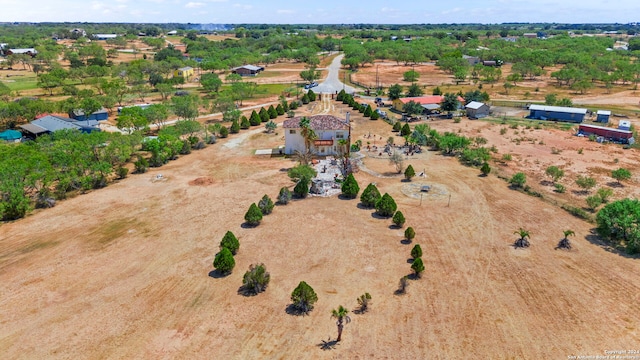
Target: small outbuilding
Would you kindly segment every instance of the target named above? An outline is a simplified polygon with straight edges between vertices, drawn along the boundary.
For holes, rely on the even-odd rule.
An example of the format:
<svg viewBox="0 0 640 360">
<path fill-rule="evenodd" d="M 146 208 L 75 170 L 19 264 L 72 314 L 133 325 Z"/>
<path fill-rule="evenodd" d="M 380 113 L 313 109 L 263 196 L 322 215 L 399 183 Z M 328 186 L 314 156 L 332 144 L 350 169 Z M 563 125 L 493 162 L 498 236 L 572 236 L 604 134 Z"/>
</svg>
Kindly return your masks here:
<svg viewBox="0 0 640 360">
<path fill-rule="evenodd" d="M 630 131 L 631 127 L 631 122 L 628 120 L 621 120 L 618 125 L 618 129 L 628 131 Z"/>
<path fill-rule="evenodd" d="M 103 121 L 108 119 L 108 113 L 105 108 L 101 108 L 101 109 L 92 113 L 87 117 L 83 111 L 78 109 L 69 112 L 69 118 L 80 121 L 91 120 Z"/>
<path fill-rule="evenodd" d="M 264 67 L 253 65 L 243 65 L 243 66 L 232 68 L 231 71 L 233 74 L 237 74 L 241 76 L 254 76 L 258 75 L 261 71 L 264 71 Z"/>
<path fill-rule="evenodd" d="M 473 101 L 466 105 L 465 104 L 466 115 L 471 119 L 476 119 L 485 117 L 489 115 L 490 109 L 489 105 L 481 102 Z"/>
<path fill-rule="evenodd" d="M 174 76 L 177 77 L 182 77 L 186 80 L 187 80 L 192 76 L 194 75 L 194 70 L 192 67 L 186 66 L 188 67 L 183 67 L 178 69 L 174 71 Z"/>
<path fill-rule="evenodd" d="M 584 108 L 563 107 L 540 105 L 531 105 L 529 108 L 530 114 L 528 118 L 540 120 L 548 120 L 569 122 L 578 123 L 582 122 L 588 110 Z"/>
<path fill-rule="evenodd" d="M 609 122 L 609 119 L 611 115 L 611 111 L 605 110 L 598 110 L 596 114 L 597 115 L 596 120 L 596 122 L 607 123 Z"/>
<path fill-rule="evenodd" d="M 2 132 L 0 132 L 0 141 L 14 142 L 19 140 L 22 138 L 22 134 L 20 131 L 8 129 Z"/>
</svg>

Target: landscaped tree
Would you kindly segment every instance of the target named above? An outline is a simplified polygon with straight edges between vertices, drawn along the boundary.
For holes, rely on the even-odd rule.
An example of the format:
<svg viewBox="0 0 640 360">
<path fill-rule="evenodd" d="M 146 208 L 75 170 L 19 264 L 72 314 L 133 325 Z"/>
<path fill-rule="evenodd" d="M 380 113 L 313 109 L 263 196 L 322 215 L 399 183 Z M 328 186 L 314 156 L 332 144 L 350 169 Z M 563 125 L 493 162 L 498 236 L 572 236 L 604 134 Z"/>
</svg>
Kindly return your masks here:
<svg viewBox="0 0 640 360">
<path fill-rule="evenodd" d="M 305 314 L 312 310 L 314 305 L 318 299 L 317 295 L 311 286 L 309 286 L 305 281 L 301 281 L 291 294 L 291 299 L 293 307 L 298 311 Z"/>
<path fill-rule="evenodd" d="M 419 244 L 415 244 L 411 251 L 411 256 L 414 260 L 418 258 L 421 258 L 423 253 L 420 245 Z"/>
<path fill-rule="evenodd" d="M 222 81 L 217 74 L 213 73 L 204 73 L 206 74 L 202 74 L 200 78 L 200 82 L 203 87 L 206 91 L 218 93 L 218 92 L 221 87 L 223 83 Z"/>
<path fill-rule="evenodd" d="M 403 81 L 412 82 L 414 82 L 418 80 L 420 76 L 420 75 L 417 71 L 411 70 L 408 71 L 403 73 Z"/>
<path fill-rule="evenodd" d="M 366 117 L 370 118 L 372 115 L 372 110 L 371 106 L 366 106 L 366 108 L 365 108 L 363 113 L 364 117 Z"/>
<path fill-rule="evenodd" d="M 238 240 L 236 236 L 230 231 L 227 231 L 223 237 L 220 243 L 220 248 L 226 248 L 230 250 L 233 255 L 236 255 L 240 245 Z"/>
<path fill-rule="evenodd" d="M 398 121 L 394 123 L 392 129 L 393 132 L 397 132 L 401 131 L 402 127 L 402 124 Z"/>
<path fill-rule="evenodd" d="M 249 121 L 251 126 L 256 126 L 260 125 L 261 121 L 260 115 L 254 110 L 253 110 L 250 116 Z"/>
<path fill-rule="evenodd" d="M 529 247 L 530 245 L 528 238 L 530 238 L 530 233 L 524 229 L 520 228 L 519 230 L 514 232 L 514 234 L 518 234 L 519 238 L 515 241 L 514 246 L 517 248 L 521 247 L 522 248 Z"/>
<path fill-rule="evenodd" d="M 393 213 L 393 217 L 391 220 L 395 226 L 399 227 L 403 227 L 406 220 L 404 217 L 404 214 L 402 214 L 402 211 L 398 210 L 394 215 Z"/>
<path fill-rule="evenodd" d="M 458 99 L 458 95 L 453 93 L 445 93 L 443 101 L 441 105 L 441 109 L 448 112 L 449 113 L 456 110 L 458 107 L 460 103 Z"/>
<path fill-rule="evenodd" d="M 230 133 L 234 134 L 239 133 L 240 130 L 240 126 L 237 120 L 235 119 L 234 119 L 230 127 Z"/>
<path fill-rule="evenodd" d="M 282 104 L 278 104 L 276 108 L 276 113 L 277 111 L 278 116 L 284 115 L 286 111 L 285 110 Z M 286 101 L 285 104 L 287 104 Z"/>
<path fill-rule="evenodd" d="M 309 191 L 309 182 L 310 180 L 305 177 L 302 177 L 297 183 L 294 188 L 293 192 L 296 197 L 300 198 L 304 198 L 308 195 Z"/>
<path fill-rule="evenodd" d="M 640 201 L 637 199 L 630 199 L 626 198 L 611 203 L 602 208 L 598 213 L 596 217 L 597 229 L 598 234 L 615 246 L 620 245 L 625 248 L 627 252 L 632 254 L 640 252 Z"/>
<path fill-rule="evenodd" d="M 248 225 L 255 226 L 259 225 L 259 224 L 262 219 L 263 215 L 259 207 L 254 203 L 253 202 L 246 213 L 244 218 Z"/>
<path fill-rule="evenodd" d="M 272 106 L 274 105 L 270 105 L 270 106 L 267 111 L 269 115 L 270 119 L 274 119 L 278 117 L 278 113 L 274 107 Z"/>
<path fill-rule="evenodd" d="M 411 268 L 414 272 L 414 274 L 416 278 L 420 278 L 422 273 L 425 269 L 424 264 L 422 258 L 418 257 L 419 258 L 414 259 L 413 264 L 412 262 Z"/>
<path fill-rule="evenodd" d="M 404 176 L 407 181 L 411 181 L 412 177 L 416 176 L 415 175 L 415 171 L 411 164 L 405 169 Z"/>
<path fill-rule="evenodd" d="M 218 254 L 216 254 L 213 265 L 216 270 L 223 275 L 229 274 L 233 269 L 235 265 L 235 261 L 233 255 L 229 249 L 223 247 Z"/>
<path fill-rule="evenodd" d="M 486 162 L 484 162 L 480 169 L 481 172 L 483 176 L 487 176 L 491 171 L 491 169 L 490 165 Z"/>
<path fill-rule="evenodd" d="M 347 315 L 349 311 L 341 305 L 336 309 L 332 309 L 332 317 L 337 319 L 338 336 L 336 340 L 336 342 L 342 341 L 341 340 L 341 336 L 343 331 L 344 325 L 344 323 L 350 323 L 351 320 L 349 316 Z"/>
<path fill-rule="evenodd" d="M 273 202 L 268 195 L 265 194 L 258 204 L 258 207 L 263 215 L 267 215 L 271 213 L 274 207 L 274 203 Z"/>
<path fill-rule="evenodd" d="M 399 99 L 402 95 L 402 90 L 403 90 L 402 86 L 398 84 L 395 84 L 390 86 L 388 90 L 388 94 L 387 94 L 390 100 L 394 100 Z"/>
<path fill-rule="evenodd" d="M 273 133 L 277 127 L 277 123 L 273 122 L 275 121 L 270 120 L 265 124 L 265 128 L 267 133 Z"/>
<path fill-rule="evenodd" d="M 413 83 L 408 87 L 406 96 L 409 97 L 419 97 L 423 95 L 424 93 L 421 87 L 416 83 Z"/>
<path fill-rule="evenodd" d="M 590 189 L 594 187 L 596 185 L 596 181 L 594 178 L 586 176 L 579 175 L 575 182 L 578 186 L 582 188 L 585 193 L 588 193 Z"/>
<path fill-rule="evenodd" d="M 261 292 L 265 291 L 270 281 L 270 274 L 266 270 L 265 264 L 254 264 L 250 265 L 249 270 L 244 274 L 243 278 L 243 282 L 242 289 L 246 294 L 251 295 L 256 295 Z"/>
<path fill-rule="evenodd" d="M 575 236 L 575 232 L 571 230 L 564 230 L 563 233 L 564 236 L 558 244 L 557 248 L 570 250 L 572 248 L 569 238 L 568 240 L 568 236 Z"/>
<path fill-rule="evenodd" d="M 375 204 L 376 212 L 379 216 L 386 217 L 391 217 L 397 211 L 397 206 L 393 198 L 386 192 Z"/>
<path fill-rule="evenodd" d="M 510 180 L 509 181 L 510 184 L 514 187 L 520 187 L 520 188 L 524 187 L 524 186 L 526 182 L 526 176 L 523 172 L 519 172 L 515 174 L 514 174 Z"/>
<path fill-rule="evenodd" d="M 409 116 L 422 114 L 424 110 L 424 109 L 420 103 L 413 101 L 409 101 L 403 105 L 402 110 L 404 112 Z"/>
<path fill-rule="evenodd" d="M 414 239 L 416 235 L 415 231 L 412 227 L 408 227 L 405 231 L 404 234 L 405 238 L 410 242 Z"/>
<path fill-rule="evenodd" d="M 628 180 L 632 177 L 630 171 L 624 168 L 619 168 L 619 169 L 612 171 L 612 178 L 616 180 L 617 181 L 619 186 L 622 186 L 621 180 Z"/>
<path fill-rule="evenodd" d="M 279 192 L 278 197 L 277 203 L 282 205 L 286 205 L 291 201 L 292 197 L 291 191 L 286 187 L 282 187 Z"/>
<path fill-rule="evenodd" d="M 344 197 L 350 199 L 355 199 L 357 196 L 359 192 L 359 186 L 355 178 L 351 172 L 346 178 L 342 184 L 341 189 L 343 198 Z"/>
<path fill-rule="evenodd" d="M 553 183 L 555 183 L 564 176 L 564 171 L 556 166 L 549 166 L 545 171 L 546 175 L 552 178 Z"/>
<path fill-rule="evenodd" d="M 410 126 L 406 123 L 405 123 L 402 128 L 400 133 L 402 137 L 403 136 L 407 136 L 411 134 L 411 130 Z"/>
<path fill-rule="evenodd" d="M 287 171 L 287 175 L 289 176 L 292 181 L 297 182 L 303 178 L 307 178 L 305 179 L 310 180 L 317 175 L 317 171 L 310 165 L 301 164 L 295 166 L 291 168 Z"/>
<path fill-rule="evenodd" d="M 243 115 L 241 118 L 240 124 L 240 128 L 244 130 L 249 129 L 251 125 L 250 121 L 249 120 L 246 116 Z"/>
<path fill-rule="evenodd" d="M 263 108 L 260 109 L 259 113 L 258 113 L 261 120 L 261 122 L 265 123 L 269 121 L 270 117 L 270 116 L 267 110 Z"/>
<path fill-rule="evenodd" d="M 229 132 L 229 128 L 225 126 L 221 126 L 219 130 L 219 134 L 220 138 L 224 138 L 228 137 Z"/>
<path fill-rule="evenodd" d="M 398 174 L 400 174 L 402 171 L 404 159 L 402 153 L 394 150 L 390 157 L 389 158 L 389 162 L 393 165 L 394 165 Z"/>
<path fill-rule="evenodd" d="M 375 207 L 375 204 L 380 200 L 381 196 L 380 192 L 374 184 L 370 183 L 365 189 L 361 195 L 360 199 L 362 206 L 367 208 L 371 208 Z"/>
<path fill-rule="evenodd" d="M 357 298 L 357 303 L 358 301 L 359 309 L 356 311 L 360 314 L 362 314 L 368 311 L 369 305 L 372 299 L 371 295 L 367 292 Z"/>
</svg>

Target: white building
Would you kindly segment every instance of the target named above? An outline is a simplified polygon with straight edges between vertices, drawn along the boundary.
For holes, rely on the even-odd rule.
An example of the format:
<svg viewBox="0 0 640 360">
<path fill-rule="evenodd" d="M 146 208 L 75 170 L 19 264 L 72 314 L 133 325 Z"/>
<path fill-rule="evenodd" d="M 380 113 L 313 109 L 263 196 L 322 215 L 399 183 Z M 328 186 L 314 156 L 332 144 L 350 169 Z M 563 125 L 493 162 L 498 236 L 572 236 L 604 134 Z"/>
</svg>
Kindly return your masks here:
<svg viewBox="0 0 640 360">
<path fill-rule="evenodd" d="M 338 155 L 338 141 L 343 140 L 349 140 L 349 113 L 347 113 L 345 120 L 331 115 L 317 115 L 308 117 L 310 121 L 310 127 L 315 133 L 317 137 L 311 145 L 311 152 L 319 156 Z M 294 154 L 296 151 L 305 152 L 305 141 L 301 133 L 300 121 L 303 117 L 294 117 L 283 122 L 283 127 L 285 131 L 285 154 Z"/>
</svg>

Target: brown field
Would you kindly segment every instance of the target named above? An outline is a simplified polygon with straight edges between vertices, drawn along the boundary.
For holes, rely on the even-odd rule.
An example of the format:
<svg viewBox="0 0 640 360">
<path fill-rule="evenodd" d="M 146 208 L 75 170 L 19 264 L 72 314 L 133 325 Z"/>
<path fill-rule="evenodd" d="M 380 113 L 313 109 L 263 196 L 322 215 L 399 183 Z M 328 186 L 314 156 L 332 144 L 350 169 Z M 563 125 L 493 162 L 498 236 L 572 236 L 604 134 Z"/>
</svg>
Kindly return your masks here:
<svg viewBox="0 0 640 360">
<path fill-rule="evenodd" d="M 283 144 L 282 128 L 274 136 L 255 130 L 244 132 L 144 174 L 135 175 L 103 189 L 60 202 L 55 208 L 35 213 L 25 219 L 0 226 L 0 278 L 2 297 L 0 304 L 0 348 L 6 359 L 93 359 L 97 358 L 192 359 L 566 359 L 568 355 L 603 355 L 604 350 L 635 349 L 640 342 L 638 302 L 640 261 L 604 247 L 592 233 L 593 225 L 576 218 L 548 202 L 512 190 L 496 176 L 480 177 L 477 169 L 461 166 L 456 159 L 426 151 L 406 161 L 427 175 L 404 183 L 384 157 L 365 151 L 364 167 L 356 176 L 362 190 L 370 181 L 393 196 L 418 236 L 414 241 L 423 247 L 426 272 L 421 280 L 411 280 L 406 296 L 393 295 L 400 277 L 410 273 L 409 254 L 412 245 L 403 244 L 403 230 L 390 228 L 390 220 L 375 218 L 372 211 L 358 208 L 358 201 L 313 197 L 275 208 L 256 229 L 242 227 L 244 212 L 265 193 L 275 198 L 280 187 L 292 185 L 284 170 L 296 164 L 288 159 L 253 156 L 253 150 Z M 637 193 L 638 153 L 611 145 L 599 145 L 558 130 L 517 130 L 538 141 L 514 144 L 514 128 L 499 136 L 500 125 L 465 120 L 458 124 L 448 121 L 430 123 L 439 130 L 451 130 L 472 136 L 484 136 L 503 153 L 513 153 L 515 158 L 504 166 L 492 164 L 506 174 L 524 168 L 531 177 L 548 163 L 566 164 L 570 178 L 584 171 L 607 177 L 598 169 L 614 167 L 613 158 L 632 169 L 635 179 L 623 188 L 615 188 L 616 198 Z M 346 325 L 342 343 L 325 352 L 318 345 L 337 334 L 329 311 L 341 304 L 354 310 L 357 296 L 366 291 L 374 297 L 369 313 L 351 314 L 352 322 Z M 226 278 L 208 276 L 220 240 L 227 229 L 236 233 L 241 243 L 234 272 Z M 246 268 L 257 261 L 266 264 L 272 280 L 266 292 L 253 298 L 236 294 Z M 317 291 L 319 300 L 310 316 L 295 316 L 285 313 L 291 291 L 303 279 Z M 353 137 L 378 146 L 391 135 L 390 126 L 381 121 L 368 121 L 355 113 Z M 517 251 L 511 245 L 520 226 L 532 231 L 531 248 Z M 553 250 L 565 229 L 576 231 L 573 251 Z M 421 197 L 412 188 L 424 184 L 438 190 Z M 569 190 L 559 201 L 583 201 Z M 528 182 L 536 189 L 548 189 L 535 179 Z M 551 146 L 563 150 L 559 155 L 551 154 Z M 345 109 L 336 104 L 336 112 L 341 115 Z M 152 181 L 161 173 L 164 181 Z"/>
</svg>

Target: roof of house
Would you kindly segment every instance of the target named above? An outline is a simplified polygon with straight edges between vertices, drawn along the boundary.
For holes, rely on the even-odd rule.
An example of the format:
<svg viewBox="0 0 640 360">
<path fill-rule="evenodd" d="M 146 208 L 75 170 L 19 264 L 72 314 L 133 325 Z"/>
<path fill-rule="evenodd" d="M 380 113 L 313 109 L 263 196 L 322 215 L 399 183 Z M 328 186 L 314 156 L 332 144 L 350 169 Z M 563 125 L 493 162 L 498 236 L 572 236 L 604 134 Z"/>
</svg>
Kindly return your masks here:
<svg viewBox="0 0 640 360">
<path fill-rule="evenodd" d="M 598 110 L 597 113 L 597 115 L 605 115 L 609 116 L 611 115 L 611 111 L 607 110 Z"/>
<path fill-rule="evenodd" d="M 72 111 L 73 115 L 74 115 L 77 117 L 85 115 L 84 111 L 80 109 L 76 109 Z M 109 113 L 108 112 L 104 107 L 92 113 L 93 114 Z M 72 118 L 71 120 L 73 120 Z"/>
<path fill-rule="evenodd" d="M 444 96 L 440 95 L 433 95 L 431 96 L 415 97 L 399 98 L 398 100 L 405 104 L 411 101 L 413 101 L 421 105 L 430 104 L 439 104 L 443 102 L 444 100 Z M 458 101 L 463 102 L 465 101 L 462 97 L 458 96 Z"/>
<path fill-rule="evenodd" d="M 93 34 L 93 37 L 96 38 L 115 38 L 119 35 L 117 34 Z"/>
<path fill-rule="evenodd" d="M 19 127 L 31 133 L 36 135 L 47 132 L 48 131 L 47 129 L 35 124 L 27 123 L 29 124 L 25 124 L 19 125 Z"/>
<path fill-rule="evenodd" d="M 80 129 L 82 126 L 75 124 L 75 121 L 72 119 L 60 117 L 58 116 L 48 115 L 31 122 L 31 124 L 36 125 L 49 131 L 53 132 L 58 130 L 67 129 Z"/>
<path fill-rule="evenodd" d="M 184 67 L 177 69 L 180 71 L 188 71 L 193 70 L 193 68 L 189 66 L 185 67 Z"/>
<path fill-rule="evenodd" d="M 474 109 L 476 110 L 480 108 L 485 105 L 484 103 L 475 101 L 473 101 L 471 102 L 464 107 L 467 108 Z"/>
<path fill-rule="evenodd" d="M 37 52 L 38 51 L 33 48 L 20 48 L 16 49 L 8 49 L 14 54 L 20 54 L 31 53 L 36 54 Z"/>
<path fill-rule="evenodd" d="M 629 130 L 626 130 L 613 128 L 586 124 L 580 124 L 579 127 L 581 129 L 598 129 L 605 130 L 618 133 L 630 134 L 633 133 Z"/>
<path fill-rule="evenodd" d="M 310 128 L 315 131 L 322 130 L 348 130 L 349 126 L 346 120 L 337 117 L 332 115 L 316 115 L 310 117 Z M 302 117 L 294 117 L 283 122 L 283 128 L 288 128 L 293 129 L 300 128 L 299 124 Z"/>
<path fill-rule="evenodd" d="M 257 71 L 264 70 L 264 68 L 259 66 L 253 65 L 244 65 L 238 67 L 232 68 L 232 71 L 235 71 L 242 68 L 245 69 L 247 69 L 253 71 Z"/>
<path fill-rule="evenodd" d="M 530 105 L 529 110 L 542 111 L 556 112 L 567 113 L 582 114 L 586 114 L 587 110 L 588 109 L 582 108 L 578 108 L 564 107 L 552 106 L 540 105 L 532 104 L 534 105 Z"/>
</svg>

